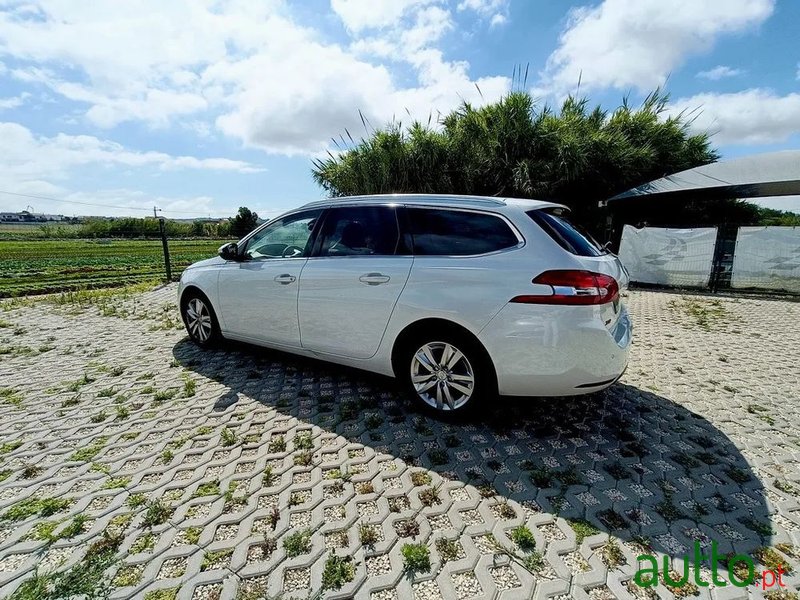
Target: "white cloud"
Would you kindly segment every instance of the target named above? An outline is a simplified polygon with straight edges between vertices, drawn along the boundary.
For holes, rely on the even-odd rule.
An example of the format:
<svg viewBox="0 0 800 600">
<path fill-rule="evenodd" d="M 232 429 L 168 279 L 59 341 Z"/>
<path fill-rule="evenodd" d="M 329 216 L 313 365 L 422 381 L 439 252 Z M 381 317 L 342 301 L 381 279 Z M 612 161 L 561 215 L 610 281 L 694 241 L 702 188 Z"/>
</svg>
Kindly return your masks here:
<svg viewBox="0 0 800 600">
<path fill-rule="evenodd" d="M 462 0 L 457 7 L 459 11 L 466 11 L 470 10 L 476 12 L 482 17 L 490 19 L 490 26 L 493 27 L 499 26 L 507 22 L 509 10 L 509 0 Z"/>
<path fill-rule="evenodd" d="M 800 93 L 790 93 L 782 97 L 767 89 L 754 88 L 734 93 L 721 94 L 711 93 L 703 93 L 691 97 L 678 99 L 671 103 L 670 108 L 672 114 L 683 112 L 694 119 L 691 126 L 693 130 L 712 133 L 715 144 L 765 144 L 785 141 L 794 135 L 800 134 Z"/>
<path fill-rule="evenodd" d="M 743 70 L 739 69 L 735 69 L 724 65 L 719 65 L 709 70 L 698 72 L 696 77 L 707 79 L 712 81 L 716 81 L 724 78 L 737 76 L 743 73 Z"/>
<path fill-rule="evenodd" d="M 0 98 L 0 110 L 3 110 L 17 108 L 21 106 L 25 103 L 26 99 L 30 97 L 30 93 L 24 92 L 14 97 Z"/>
<path fill-rule="evenodd" d="M 781 196 L 749 199 L 750 201 L 764 207 L 778 210 L 795 212 L 800 213 L 800 195 L 793 195 L 791 196 Z"/>
<path fill-rule="evenodd" d="M 646 91 L 663 84 L 670 73 L 682 65 L 687 57 L 709 50 L 721 35 L 750 30 L 771 16 L 775 0 L 674 0 L 667 2 L 660 0 L 604 0 L 600 5 L 574 9 L 569 13 L 566 26 L 560 37 L 558 47 L 550 56 L 537 89 L 538 93 L 562 94 L 574 90 L 580 80 L 583 89 L 630 88 Z"/>
<path fill-rule="evenodd" d="M 13 77 L 31 86 L 43 86 L 83 108 L 82 117 L 95 126 L 111 128 L 130 120 L 156 127 L 180 126 L 183 131 L 195 130 L 208 136 L 210 126 L 249 145 L 284 154 L 316 153 L 328 147 L 330 139 L 347 129 L 360 128 L 359 110 L 377 126 L 408 109 L 425 119 L 430 111 L 449 111 L 464 98 L 479 103 L 493 100 L 510 88 L 508 78 L 472 79 L 467 63 L 446 60 L 438 44 L 454 27 L 451 12 L 443 0 L 332 0 L 332 9 L 347 26 L 352 39 L 345 45 L 325 41 L 320 31 L 298 25 L 291 17 L 289 5 L 282 0 L 261 2 L 196 0 L 140 0 L 135 3 L 75 3 L 68 0 L 42 0 L 35 5 L 21 2 L 4 3 L 0 9 L 0 58 L 14 58 Z M 507 2 L 469 0 L 471 10 L 503 11 Z M 476 83 L 483 90 L 484 101 L 475 89 Z M 81 117 L 73 111 L 64 118 Z"/>
<path fill-rule="evenodd" d="M 407 13 L 416 8 L 431 4 L 440 0 L 331 0 L 331 8 L 339 17 L 350 31 L 357 33 L 366 29 L 382 28 L 394 25 Z"/>
</svg>

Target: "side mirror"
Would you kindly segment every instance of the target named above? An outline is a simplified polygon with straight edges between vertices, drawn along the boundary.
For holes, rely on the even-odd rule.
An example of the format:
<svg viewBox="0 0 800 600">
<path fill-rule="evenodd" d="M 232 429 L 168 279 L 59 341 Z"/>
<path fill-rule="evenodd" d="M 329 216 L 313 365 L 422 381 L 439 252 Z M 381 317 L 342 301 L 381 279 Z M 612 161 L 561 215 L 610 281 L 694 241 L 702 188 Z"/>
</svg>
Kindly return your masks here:
<svg viewBox="0 0 800 600">
<path fill-rule="evenodd" d="M 235 261 L 239 260 L 238 247 L 237 243 L 229 243 L 221 246 L 218 251 L 219 256 L 225 260 L 230 260 Z"/>
</svg>

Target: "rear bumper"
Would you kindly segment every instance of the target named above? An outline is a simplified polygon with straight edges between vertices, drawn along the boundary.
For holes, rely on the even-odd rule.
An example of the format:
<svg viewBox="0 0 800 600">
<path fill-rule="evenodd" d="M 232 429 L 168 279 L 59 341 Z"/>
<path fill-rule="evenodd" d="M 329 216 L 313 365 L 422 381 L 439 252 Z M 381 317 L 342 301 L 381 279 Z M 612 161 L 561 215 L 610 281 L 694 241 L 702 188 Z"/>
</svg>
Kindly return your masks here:
<svg viewBox="0 0 800 600">
<path fill-rule="evenodd" d="M 613 328 L 609 330 L 604 323 L 602 312 L 596 307 L 507 304 L 479 334 L 479 338 L 489 352 L 495 366 L 499 394 L 513 396 L 565 396 L 585 394 L 601 390 L 613 384 L 622 374 L 627 366 L 631 341 L 632 327 L 627 310 L 621 305 L 620 314 Z"/>
</svg>

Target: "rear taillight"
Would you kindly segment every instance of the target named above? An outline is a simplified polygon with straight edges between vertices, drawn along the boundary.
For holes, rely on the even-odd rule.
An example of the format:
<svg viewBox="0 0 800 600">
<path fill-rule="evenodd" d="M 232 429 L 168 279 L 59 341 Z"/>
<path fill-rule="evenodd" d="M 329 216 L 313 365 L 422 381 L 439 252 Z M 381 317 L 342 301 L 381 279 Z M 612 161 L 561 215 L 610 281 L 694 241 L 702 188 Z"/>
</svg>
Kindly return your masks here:
<svg viewBox="0 0 800 600">
<path fill-rule="evenodd" d="M 619 297 L 619 287 L 617 281 L 612 277 L 608 275 L 578 270 L 553 270 L 542 273 L 532 280 L 532 283 L 551 286 L 552 294 L 536 295 L 523 295 L 512 298 L 509 302 L 516 303 L 576 305 L 597 305 L 612 302 Z"/>
</svg>

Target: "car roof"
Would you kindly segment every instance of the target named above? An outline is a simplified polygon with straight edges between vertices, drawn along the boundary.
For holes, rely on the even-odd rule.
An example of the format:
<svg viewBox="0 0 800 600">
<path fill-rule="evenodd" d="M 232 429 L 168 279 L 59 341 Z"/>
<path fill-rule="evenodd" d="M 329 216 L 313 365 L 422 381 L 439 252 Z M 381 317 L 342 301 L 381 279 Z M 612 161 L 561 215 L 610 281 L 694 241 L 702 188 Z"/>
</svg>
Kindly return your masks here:
<svg viewBox="0 0 800 600">
<path fill-rule="evenodd" d="M 526 210 L 532 210 L 551 207 L 564 207 L 561 204 L 539 200 L 516 198 L 462 195 L 428 194 L 378 194 L 372 195 L 327 198 L 306 204 L 301 208 L 306 208 L 365 203 L 381 203 L 394 202 L 409 205 L 438 205 L 452 207 L 472 208 L 476 207 L 495 208 L 501 208 L 505 206 L 514 206 Z"/>
</svg>

